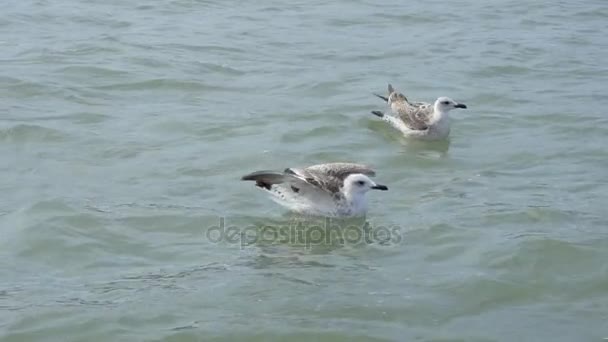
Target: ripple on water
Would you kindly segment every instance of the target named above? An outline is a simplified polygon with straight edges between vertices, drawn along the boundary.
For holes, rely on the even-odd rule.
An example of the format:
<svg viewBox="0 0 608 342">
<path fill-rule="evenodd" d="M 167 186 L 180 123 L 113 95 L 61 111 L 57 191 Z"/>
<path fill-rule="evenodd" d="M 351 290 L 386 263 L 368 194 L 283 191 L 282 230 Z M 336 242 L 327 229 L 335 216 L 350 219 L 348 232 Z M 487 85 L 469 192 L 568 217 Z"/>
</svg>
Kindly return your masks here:
<svg viewBox="0 0 608 342">
<path fill-rule="evenodd" d="M 219 45 L 205 44 L 201 45 L 181 44 L 171 43 L 173 44 L 164 44 L 163 46 L 168 48 L 175 49 L 180 49 L 188 51 L 203 52 L 207 53 L 212 52 L 225 53 L 229 53 L 242 54 L 247 52 L 247 51 L 234 46 Z"/>
<path fill-rule="evenodd" d="M 16 118 L 8 118 L 3 120 L 10 122 L 28 122 L 61 121 L 65 121 L 72 122 L 78 124 L 92 124 L 102 122 L 107 120 L 111 118 L 111 116 L 99 113 L 87 112 L 79 112 L 77 113 L 62 115 L 32 116 Z M 18 105 L 13 108 L 20 108 Z"/>
<path fill-rule="evenodd" d="M 70 115 L 71 120 L 75 123 L 80 124 L 94 124 L 103 122 L 111 119 L 112 117 L 108 115 L 100 113 L 88 112 L 81 112 Z"/>
<path fill-rule="evenodd" d="M 472 75 L 479 77 L 486 77 L 503 78 L 507 77 L 511 75 L 525 75 L 532 74 L 534 70 L 524 66 L 520 65 L 496 65 L 484 67 L 472 73 Z"/>
<path fill-rule="evenodd" d="M 0 77 L 0 88 L 4 93 L 4 95 L 16 99 L 24 99 L 44 95 L 54 94 L 60 92 L 60 89 L 51 85 L 14 78 L 8 77 Z"/>
<path fill-rule="evenodd" d="M 68 66 L 57 69 L 54 73 L 64 76 L 91 77 L 113 78 L 116 77 L 126 77 L 130 75 L 130 72 L 122 70 L 114 69 L 108 67 L 90 66 L 86 66 L 75 65 L 71 66 Z"/>
<path fill-rule="evenodd" d="M 204 68 L 206 72 L 227 75 L 234 76 L 245 75 L 245 72 L 235 68 L 229 66 L 225 64 L 219 64 L 199 61 L 198 64 Z"/>
<path fill-rule="evenodd" d="M 198 92 L 219 90 L 230 91 L 235 91 L 234 87 L 229 87 L 217 85 L 211 85 L 196 81 L 179 79 L 152 79 L 144 81 L 115 83 L 107 85 L 91 87 L 94 89 L 109 91 L 136 91 L 147 90 L 180 91 L 196 91 Z"/>
<path fill-rule="evenodd" d="M 4 141 L 20 143 L 26 143 L 30 142 L 37 143 L 42 143 L 61 142 L 68 139 L 69 135 L 62 131 L 37 125 L 27 124 L 19 124 L 11 127 L 0 129 L 0 141 Z"/>
<path fill-rule="evenodd" d="M 493 273 L 496 277 L 515 284 L 519 284 L 540 295 L 548 293 L 562 297 L 562 300 L 586 298 L 602 296 L 608 284 L 606 274 L 608 267 L 602 260 L 602 254 L 607 238 L 590 240 L 585 242 L 574 242 L 549 238 L 542 236 L 525 236 L 512 240 L 508 244 L 498 245 L 486 252 L 480 260 L 482 266 Z"/>
<path fill-rule="evenodd" d="M 130 159 L 135 158 L 141 154 L 143 150 L 142 146 L 138 144 L 124 144 L 119 146 L 110 147 L 96 153 L 95 155 L 99 158 L 106 160 L 123 159 Z"/>
<path fill-rule="evenodd" d="M 1 217 L 12 230 L 3 232 L 5 238 L 2 243 L 11 244 L 12 255 L 17 256 L 29 264 L 53 268 L 58 272 L 68 275 L 93 271 L 97 268 L 139 266 L 148 264 L 151 259 L 164 260 L 176 252 L 171 245 L 156 244 L 156 248 L 149 248 L 151 240 L 167 241 L 166 234 L 173 235 L 172 229 L 179 231 L 183 225 L 187 235 L 199 235 L 200 231 L 194 218 L 186 222 L 182 217 L 174 216 L 164 225 L 157 220 L 145 221 L 142 227 L 143 235 L 135 229 L 125 228 L 122 220 L 115 218 L 115 212 L 82 209 L 78 202 L 72 204 L 59 199 L 54 199 L 37 202 L 22 210 Z"/>
</svg>

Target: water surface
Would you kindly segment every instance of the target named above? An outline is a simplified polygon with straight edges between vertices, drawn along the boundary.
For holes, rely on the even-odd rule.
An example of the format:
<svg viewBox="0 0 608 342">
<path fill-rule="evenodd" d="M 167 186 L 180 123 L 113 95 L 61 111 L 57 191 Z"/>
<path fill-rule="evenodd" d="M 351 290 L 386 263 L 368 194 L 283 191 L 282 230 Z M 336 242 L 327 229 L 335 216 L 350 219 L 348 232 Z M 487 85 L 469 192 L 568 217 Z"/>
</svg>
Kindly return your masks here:
<svg viewBox="0 0 608 342">
<path fill-rule="evenodd" d="M 608 252 L 606 119 L 607 97 L 608 7 L 600 0 L 547 3 L 516 1 L 428 1 L 423 4 L 370 1 L 247 2 L 187 0 L 132 2 L 13 0 L 6 3 L 0 21 L 0 191 L 0 334 L 2 341 L 207 341 L 211 340 L 378 341 L 599 341 L 608 336 Z M 370 238 L 339 241 L 313 232 L 323 221 L 293 217 L 239 177 L 256 169 L 280 169 L 338 160 L 362 162 L 376 166 L 378 182 L 389 185 L 390 191 L 370 194 L 370 213 L 364 221 L 342 223 L 361 227 L 358 232 Z M 407 140 L 368 112 L 384 106 L 371 92 L 384 92 L 389 81 L 413 100 L 431 101 L 444 94 L 468 105 L 468 110 L 453 111 L 450 141 L 418 144 Z M 271 227 L 296 227 L 302 222 L 317 244 L 273 238 Z M 249 234 L 242 239 L 217 235 L 220 222 Z"/>
</svg>

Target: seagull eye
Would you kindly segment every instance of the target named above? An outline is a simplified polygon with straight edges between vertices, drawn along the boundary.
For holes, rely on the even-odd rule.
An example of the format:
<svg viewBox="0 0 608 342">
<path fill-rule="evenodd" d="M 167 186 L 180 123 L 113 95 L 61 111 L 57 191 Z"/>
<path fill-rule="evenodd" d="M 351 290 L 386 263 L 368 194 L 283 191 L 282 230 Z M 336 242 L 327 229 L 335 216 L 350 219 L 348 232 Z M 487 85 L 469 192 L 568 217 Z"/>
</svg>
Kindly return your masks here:
<svg viewBox="0 0 608 342">
<path fill-rule="evenodd" d="M 362 186 L 366 183 L 363 181 L 358 181 L 356 183 L 360 186 Z"/>
<path fill-rule="evenodd" d="M 444 101 L 443 103 L 444 105 L 448 105 L 451 103 L 448 101 Z"/>
</svg>

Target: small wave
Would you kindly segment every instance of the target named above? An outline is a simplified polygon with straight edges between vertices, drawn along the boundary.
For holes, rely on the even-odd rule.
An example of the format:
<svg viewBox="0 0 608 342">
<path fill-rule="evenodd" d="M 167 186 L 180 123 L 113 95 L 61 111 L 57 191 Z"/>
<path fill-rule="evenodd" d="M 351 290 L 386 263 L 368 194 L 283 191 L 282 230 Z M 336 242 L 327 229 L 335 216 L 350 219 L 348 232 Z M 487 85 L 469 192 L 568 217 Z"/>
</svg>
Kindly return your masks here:
<svg viewBox="0 0 608 342">
<path fill-rule="evenodd" d="M 166 79 L 153 79 L 138 82 L 118 83 L 101 86 L 92 87 L 92 89 L 103 90 L 137 91 L 142 90 L 165 90 L 188 91 L 222 90 L 228 90 L 228 88 L 217 86 L 206 85 L 206 84 L 200 82 L 188 80 Z"/>
<path fill-rule="evenodd" d="M 27 142 L 58 142 L 67 140 L 68 135 L 61 131 L 36 125 L 23 124 L 19 124 L 10 128 L 0 129 L 0 141 Z"/>
<path fill-rule="evenodd" d="M 90 66 L 84 66 L 74 65 L 72 66 L 67 66 L 56 70 L 55 72 L 64 75 L 69 74 L 69 75 L 92 76 L 98 77 L 117 76 L 128 76 L 129 72 L 121 70 L 116 70 L 104 67 Z"/>
</svg>

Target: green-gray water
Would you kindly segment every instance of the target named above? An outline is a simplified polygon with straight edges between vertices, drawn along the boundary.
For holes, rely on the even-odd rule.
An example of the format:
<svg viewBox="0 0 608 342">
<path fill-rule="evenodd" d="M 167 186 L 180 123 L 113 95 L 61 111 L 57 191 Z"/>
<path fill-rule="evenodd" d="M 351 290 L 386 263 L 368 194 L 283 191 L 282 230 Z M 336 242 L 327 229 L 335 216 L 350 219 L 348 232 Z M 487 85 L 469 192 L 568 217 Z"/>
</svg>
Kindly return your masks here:
<svg viewBox="0 0 608 342">
<path fill-rule="evenodd" d="M 0 323 L 1 341 L 271 341 L 601 341 L 608 336 L 608 155 L 607 149 L 608 9 L 605 1 L 431 1 L 416 3 L 377 1 L 163 1 L 7 0 L 0 16 Z M 389 185 L 389 192 L 370 193 L 369 228 L 390 227 L 391 242 L 323 243 L 307 248 L 291 241 L 216 242 L 219 222 L 255 233 L 266 225 L 286 226 L 302 219 L 289 214 L 248 183 L 238 181 L 241 174 L 260 169 L 276 169 L 340 160 L 370 163 L 378 169 L 377 181 Z M 386 108 L 371 92 L 384 92 L 389 81 L 413 100 L 431 101 L 442 94 L 467 104 L 470 108 L 453 112 L 450 142 L 411 143 L 368 111 Z"/>
</svg>

